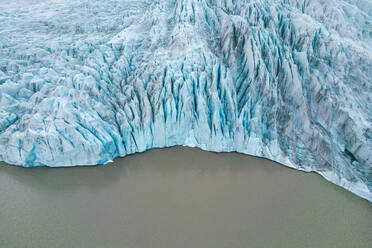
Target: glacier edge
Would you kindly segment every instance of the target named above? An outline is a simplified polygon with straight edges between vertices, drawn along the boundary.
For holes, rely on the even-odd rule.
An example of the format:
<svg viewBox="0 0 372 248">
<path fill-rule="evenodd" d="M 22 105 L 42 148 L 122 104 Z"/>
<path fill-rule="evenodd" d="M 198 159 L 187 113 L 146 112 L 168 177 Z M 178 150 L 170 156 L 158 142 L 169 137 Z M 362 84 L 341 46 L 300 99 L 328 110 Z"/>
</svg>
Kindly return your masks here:
<svg viewBox="0 0 372 248">
<path fill-rule="evenodd" d="M 149 149 L 179 145 L 192 146 L 216 152 L 233 151 L 266 158 L 303 171 L 315 171 L 330 181 L 347 189 L 372 202 L 372 73 L 371 4 L 367 1 L 318 0 L 246 1 L 212 1 L 204 0 L 152 1 L 110 0 L 103 3 L 96 1 L 56 1 L 52 3 L 36 1 L 31 5 L 24 4 L 19 12 L 11 6 L 0 6 L 0 25 L 4 39 L 0 41 L 0 161 L 22 166 L 67 166 L 104 164 L 115 158 Z"/>
</svg>

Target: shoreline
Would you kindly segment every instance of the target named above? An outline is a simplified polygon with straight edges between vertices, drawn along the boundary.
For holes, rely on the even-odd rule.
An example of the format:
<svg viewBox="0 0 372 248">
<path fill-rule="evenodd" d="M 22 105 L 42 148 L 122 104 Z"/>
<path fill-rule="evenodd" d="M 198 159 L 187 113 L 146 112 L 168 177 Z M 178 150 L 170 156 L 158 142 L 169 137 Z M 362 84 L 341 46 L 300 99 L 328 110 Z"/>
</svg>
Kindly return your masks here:
<svg viewBox="0 0 372 248">
<path fill-rule="evenodd" d="M 237 153 L 213 153 L 194 148 L 174 147 L 175 148 L 156 149 L 118 159 L 104 166 L 84 167 L 71 167 L 60 169 L 40 167 L 31 170 L 14 166 L 0 166 L 0 203 L 2 207 L 0 214 L 0 246 L 9 247 L 24 247 L 31 242 L 37 247 L 174 247 L 246 247 L 247 242 L 252 247 L 294 247 L 370 247 L 372 243 L 369 231 L 372 227 L 372 205 L 367 201 L 325 180 L 321 176 L 292 169 L 268 160 Z"/>
<path fill-rule="evenodd" d="M 93 164 L 83 164 L 60 166 L 51 166 L 47 165 L 31 166 L 27 166 L 5 163 L 7 162 L 0 161 L 0 167 L 2 163 L 6 165 L 19 167 L 24 168 L 38 168 L 40 167 L 57 168 L 88 167 L 103 166 L 108 164 L 115 163 L 116 160 L 143 153 L 154 150 L 169 149 L 178 148 L 182 147 L 200 149 L 201 151 L 210 152 L 217 154 L 232 153 L 240 154 L 266 160 L 294 170 L 300 171 L 308 173 L 314 172 L 322 177 L 327 181 L 352 193 L 359 197 L 368 201 L 372 203 L 372 193 L 368 191 L 368 187 L 366 190 L 366 185 L 359 182 L 354 183 L 345 180 L 339 179 L 334 175 L 333 176 L 332 171 L 319 171 L 312 169 L 308 169 L 298 168 L 289 161 L 287 157 L 286 162 L 282 159 L 279 161 L 247 152 L 234 150 L 228 151 L 219 151 L 209 150 L 197 144 L 186 144 L 182 145 L 177 145 L 162 147 L 155 147 L 140 151 L 128 154 L 122 157 L 119 155 L 113 158 L 113 160 L 106 161 L 105 163 Z"/>
</svg>

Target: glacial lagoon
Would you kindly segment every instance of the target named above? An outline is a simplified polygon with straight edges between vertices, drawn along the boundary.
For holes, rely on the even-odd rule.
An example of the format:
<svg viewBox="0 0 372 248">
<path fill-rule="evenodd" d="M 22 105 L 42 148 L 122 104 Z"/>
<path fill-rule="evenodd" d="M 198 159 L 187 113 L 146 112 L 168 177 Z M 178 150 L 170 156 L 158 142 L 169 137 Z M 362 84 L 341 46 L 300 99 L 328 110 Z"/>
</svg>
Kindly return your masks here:
<svg viewBox="0 0 372 248">
<path fill-rule="evenodd" d="M 236 153 L 215 153 L 203 151 L 195 148 L 175 147 L 163 149 L 156 149 L 117 159 L 113 162 L 103 166 L 63 168 L 34 168 L 30 169 L 0 164 L 0 247 L 18 248 L 29 247 L 47 248 L 58 247 L 119 247 L 138 248 L 153 247 L 166 248 L 201 247 L 206 248 L 239 247 L 292 248 L 307 247 L 368 248 L 372 247 L 372 204 L 365 200 L 327 181 L 315 173 L 306 173 L 288 168 L 269 160 Z"/>
</svg>

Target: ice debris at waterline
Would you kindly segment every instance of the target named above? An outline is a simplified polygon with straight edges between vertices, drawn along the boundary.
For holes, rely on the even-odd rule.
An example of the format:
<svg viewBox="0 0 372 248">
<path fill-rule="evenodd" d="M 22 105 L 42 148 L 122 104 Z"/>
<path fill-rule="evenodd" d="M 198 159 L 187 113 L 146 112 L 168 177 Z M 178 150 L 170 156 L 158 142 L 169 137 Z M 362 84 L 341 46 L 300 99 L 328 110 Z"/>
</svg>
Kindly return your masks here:
<svg viewBox="0 0 372 248">
<path fill-rule="evenodd" d="M 276 1 L 256 0 L 159 0 L 155 1 L 111 0 L 104 1 L 40 0 L 0 1 L 0 160 L 20 166 L 66 166 L 104 164 L 114 158 L 156 147 L 165 147 L 177 145 L 195 146 L 209 151 L 235 151 L 267 158 L 304 171 L 316 171 L 329 180 L 371 201 L 372 196 L 372 3 L 368 0 L 280 0 Z"/>
</svg>

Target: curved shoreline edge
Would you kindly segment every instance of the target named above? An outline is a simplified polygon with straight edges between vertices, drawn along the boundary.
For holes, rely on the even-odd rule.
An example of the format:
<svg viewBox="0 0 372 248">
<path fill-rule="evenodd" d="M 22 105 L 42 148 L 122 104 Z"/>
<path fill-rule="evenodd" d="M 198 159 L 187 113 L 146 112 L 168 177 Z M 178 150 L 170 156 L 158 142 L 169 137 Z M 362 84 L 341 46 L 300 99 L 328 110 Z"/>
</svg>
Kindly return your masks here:
<svg viewBox="0 0 372 248">
<path fill-rule="evenodd" d="M 267 159 L 274 162 L 279 164 L 280 166 L 284 166 L 293 169 L 304 172 L 313 172 L 321 176 L 328 181 L 356 195 L 372 203 L 372 194 L 365 185 L 361 184 L 348 182 L 344 180 L 339 180 L 331 171 L 327 172 L 320 172 L 315 170 L 303 169 L 299 168 L 292 164 L 289 160 L 285 161 L 282 159 L 277 160 L 266 157 L 261 156 L 256 154 L 242 151 L 230 150 L 222 151 L 224 150 L 209 150 L 202 146 L 195 144 L 187 143 L 189 144 L 178 145 L 159 147 L 154 147 L 147 149 L 143 151 L 131 153 L 124 156 L 117 156 L 103 163 L 99 164 L 87 164 L 65 165 L 59 165 L 55 166 L 47 165 L 29 166 L 25 165 L 17 165 L 6 163 L 12 166 L 18 166 L 30 169 L 40 167 L 58 168 L 75 167 L 79 166 L 83 167 L 96 166 L 103 166 L 107 164 L 113 163 L 115 159 L 122 158 L 139 153 L 145 152 L 154 149 L 159 149 L 175 147 L 182 147 L 197 148 L 208 152 L 223 153 L 227 153 L 234 152 L 263 159 Z"/>
</svg>

